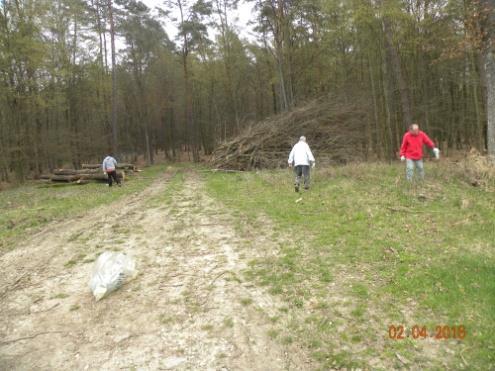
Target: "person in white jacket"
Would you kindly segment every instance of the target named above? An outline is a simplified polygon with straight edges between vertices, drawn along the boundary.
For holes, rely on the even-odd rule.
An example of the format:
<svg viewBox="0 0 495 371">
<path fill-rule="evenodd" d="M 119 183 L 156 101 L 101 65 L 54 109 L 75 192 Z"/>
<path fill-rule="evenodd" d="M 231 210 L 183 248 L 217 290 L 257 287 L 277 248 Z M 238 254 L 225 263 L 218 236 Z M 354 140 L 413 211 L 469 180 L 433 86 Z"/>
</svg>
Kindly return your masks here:
<svg viewBox="0 0 495 371">
<path fill-rule="evenodd" d="M 304 187 L 306 190 L 309 189 L 310 181 L 310 167 L 315 167 L 315 159 L 308 144 L 307 144 L 305 136 L 301 136 L 298 143 L 294 145 L 290 153 L 288 160 L 289 167 L 293 167 L 296 175 L 295 182 L 295 191 L 299 193 L 300 184 L 302 175 L 304 178 Z"/>
</svg>

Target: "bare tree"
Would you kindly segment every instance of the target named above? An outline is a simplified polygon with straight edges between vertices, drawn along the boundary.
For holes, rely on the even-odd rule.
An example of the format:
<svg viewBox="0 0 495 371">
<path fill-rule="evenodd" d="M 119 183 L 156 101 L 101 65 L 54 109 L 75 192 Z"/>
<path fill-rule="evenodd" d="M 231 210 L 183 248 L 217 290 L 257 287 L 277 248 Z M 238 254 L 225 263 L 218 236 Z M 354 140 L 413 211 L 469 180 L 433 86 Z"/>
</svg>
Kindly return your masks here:
<svg viewBox="0 0 495 371">
<path fill-rule="evenodd" d="M 483 10 L 487 16 L 486 23 L 486 38 L 483 50 L 483 57 L 485 70 L 486 84 L 487 130 L 487 146 L 488 154 L 495 164 L 495 55 L 494 57 L 495 49 L 495 30 L 495 0 L 483 0 L 481 3 L 484 8 Z"/>
<path fill-rule="evenodd" d="M 111 117 L 112 137 L 112 149 L 115 155 L 118 151 L 118 135 L 117 112 L 117 83 L 116 70 L 117 66 L 116 61 L 115 36 L 115 26 L 113 10 L 113 5 L 112 0 L 108 0 L 107 7 L 108 5 L 108 12 L 110 28 L 111 44 L 112 75 L 112 84 L 111 107 L 112 113 Z"/>
</svg>

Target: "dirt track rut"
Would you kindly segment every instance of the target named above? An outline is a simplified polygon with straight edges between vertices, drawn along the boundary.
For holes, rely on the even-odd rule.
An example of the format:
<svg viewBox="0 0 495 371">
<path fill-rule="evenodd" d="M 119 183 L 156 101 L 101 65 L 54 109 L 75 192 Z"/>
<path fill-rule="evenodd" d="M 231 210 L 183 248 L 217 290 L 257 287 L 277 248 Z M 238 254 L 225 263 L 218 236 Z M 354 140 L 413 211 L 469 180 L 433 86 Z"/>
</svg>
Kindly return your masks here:
<svg viewBox="0 0 495 371">
<path fill-rule="evenodd" d="M 192 171 L 185 173 L 184 184 L 166 205 L 152 200 L 165 192 L 170 174 L 163 176 L 144 191 L 110 205 L 93 210 L 78 218 L 52 224 L 2 257 L 0 261 L 0 369 L 168 369 L 221 370 L 244 369 L 256 370 L 305 369 L 310 368 L 304 357 L 286 349 L 268 336 L 269 316 L 275 315 L 279 305 L 272 296 L 242 279 L 242 271 L 258 247 L 255 241 L 247 241 L 235 232 L 233 216 L 206 195 L 200 176 Z M 114 294 L 96 303 L 88 289 L 88 283 L 94 259 L 98 253 L 110 249 L 117 249 L 135 257 L 140 274 Z"/>
</svg>

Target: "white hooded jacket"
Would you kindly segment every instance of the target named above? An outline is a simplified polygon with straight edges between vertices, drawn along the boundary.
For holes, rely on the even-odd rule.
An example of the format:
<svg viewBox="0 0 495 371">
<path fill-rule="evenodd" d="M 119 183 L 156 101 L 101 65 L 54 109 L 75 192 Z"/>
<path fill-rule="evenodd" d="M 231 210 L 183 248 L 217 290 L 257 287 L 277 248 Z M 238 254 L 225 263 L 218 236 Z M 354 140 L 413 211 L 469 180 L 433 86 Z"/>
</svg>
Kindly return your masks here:
<svg viewBox="0 0 495 371">
<path fill-rule="evenodd" d="M 315 163 L 315 159 L 308 144 L 305 141 L 301 140 L 295 144 L 290 153 L 288 161 L 289 165 L 299 166 L 304 165 L 308 166 L 312 163 Z"/>
</svg>

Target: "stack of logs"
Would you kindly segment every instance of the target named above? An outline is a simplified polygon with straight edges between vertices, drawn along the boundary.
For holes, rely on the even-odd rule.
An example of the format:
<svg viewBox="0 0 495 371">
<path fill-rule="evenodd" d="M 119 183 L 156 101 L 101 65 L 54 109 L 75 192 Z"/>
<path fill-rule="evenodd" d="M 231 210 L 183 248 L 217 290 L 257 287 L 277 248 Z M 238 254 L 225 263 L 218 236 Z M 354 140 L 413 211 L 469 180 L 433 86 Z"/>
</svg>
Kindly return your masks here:
<svg viewBox="0 0 495 371">
<path fill-rule="evenodd" d="M 47 174 L 41 175 L 40 179 L 55 182 L 64 182 L 76 184 L 86 184 L 90 182 L 106 182 L 108 178 L 106 174 L 104 174 L 100 164 L 82 164 L 81 169 L 80 170 L 72 169 L 55 169 L 52 174 Z M 125 179 L 127 175 L 132 175 L 133 172 L 138 171 L 135 165 L 126 163 L 117 164 L 117 177 L 120 179 Z"/>
</svg>

